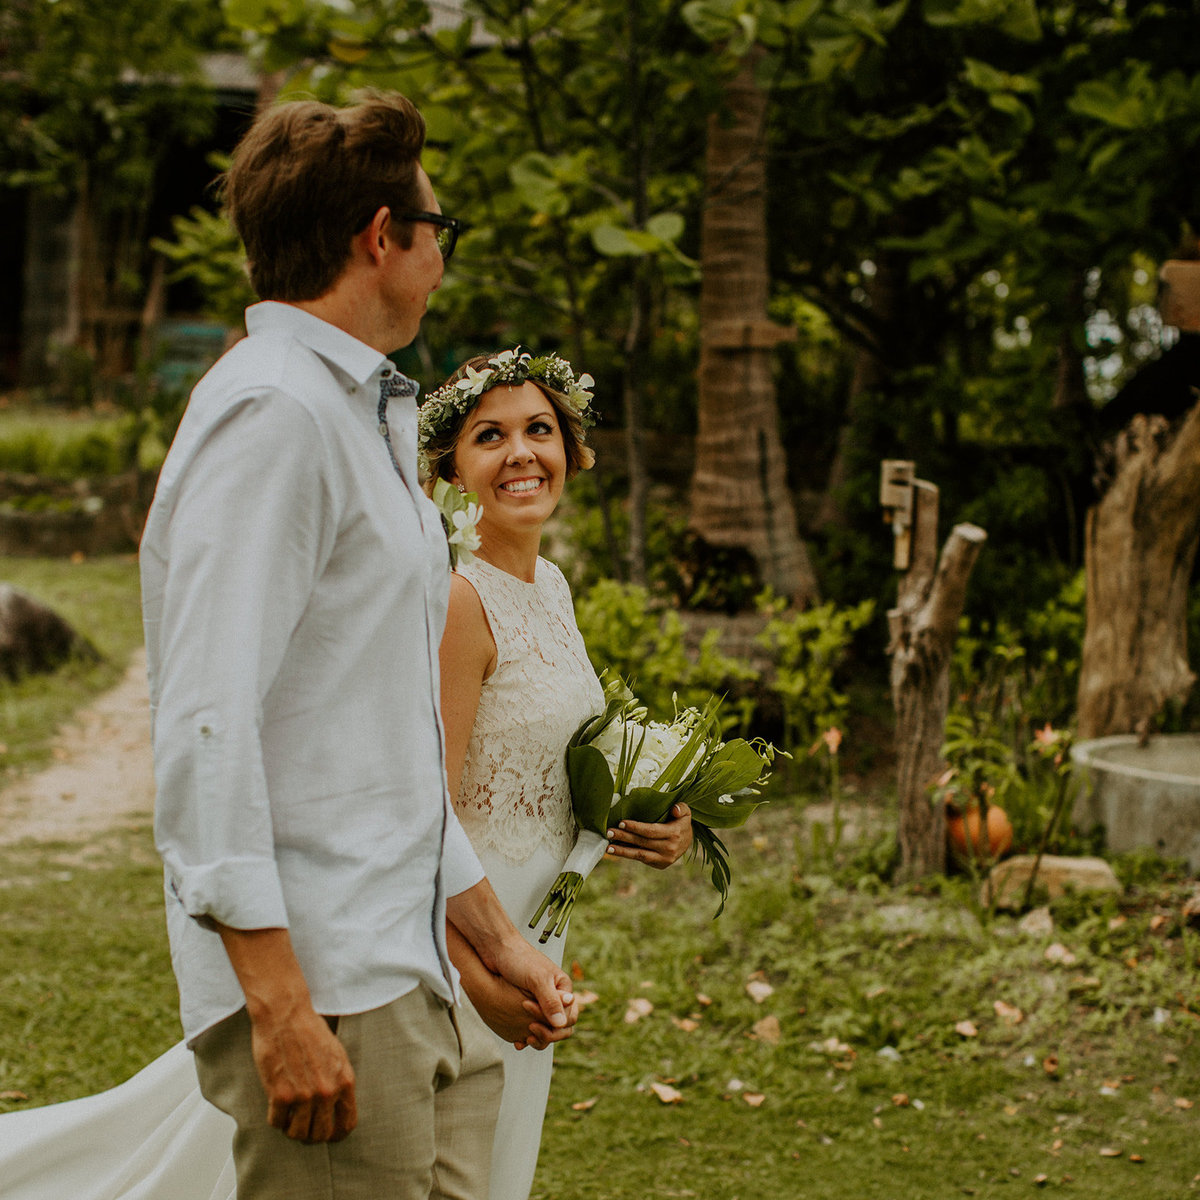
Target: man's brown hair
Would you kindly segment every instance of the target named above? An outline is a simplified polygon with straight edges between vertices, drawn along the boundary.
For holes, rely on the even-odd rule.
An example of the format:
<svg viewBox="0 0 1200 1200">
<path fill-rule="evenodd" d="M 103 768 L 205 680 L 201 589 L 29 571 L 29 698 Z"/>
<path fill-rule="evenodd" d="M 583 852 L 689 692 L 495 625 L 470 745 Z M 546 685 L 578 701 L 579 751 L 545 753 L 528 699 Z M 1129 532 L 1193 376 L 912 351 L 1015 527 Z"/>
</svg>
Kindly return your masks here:
<svg viewBox="0 0 1200 1200">
<path fill-rule="evenodd" d="M 425 123 L 420 113 L 406 97 L 394 93 L 374 94 L 354 106 L 340 109 L 315 101 L 289 101 L 262 112 L 238 145 L 222 185 L 229 217 L 245 245 L 251 282 L 260 299 L 284 301 L 314 300 L 330 290 L 348 263 L 351 239 L 385 205 L 397 222 L 399 213 L 423 209 L 417 171 L 425 139 Z M 411 224 L 399 223 L 388 232 L 406 249 L 414 236 Z"/>
</svg>

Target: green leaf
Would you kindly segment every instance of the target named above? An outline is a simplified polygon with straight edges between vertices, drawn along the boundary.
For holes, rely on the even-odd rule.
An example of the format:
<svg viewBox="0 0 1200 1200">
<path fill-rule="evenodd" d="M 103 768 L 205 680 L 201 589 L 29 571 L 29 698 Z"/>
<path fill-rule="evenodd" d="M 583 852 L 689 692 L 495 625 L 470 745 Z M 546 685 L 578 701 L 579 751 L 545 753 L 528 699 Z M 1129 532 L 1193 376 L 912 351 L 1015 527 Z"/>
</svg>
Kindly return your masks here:
<svg viewBox="0 0 1200 1200">
<path fill-rule="evenodd" d="M 671 212 L 657 213 L 646 221 L 646 232 L 665 243 L 671 243 L 675 241 L 683 234 L 685 227 L 684 218 L 679 214 Z"/>
<path fill-rule="evenodd" d="M 580 827 L 602 835 L 609 826 L 611 805 L 614 791 L 613 777 L 604 755 L 594 745 L 569 746 L 566 757 L 573 811 Z"/>
<path fill-rule="evenodd" d="M 650 248 L 636 239 L 634 232 L 616 226 L 610 223 L 604 223 L 593 229 L 591 235 L 593 244 L 598 252 L 607 257 L 644 256 Z"/>
</svg>

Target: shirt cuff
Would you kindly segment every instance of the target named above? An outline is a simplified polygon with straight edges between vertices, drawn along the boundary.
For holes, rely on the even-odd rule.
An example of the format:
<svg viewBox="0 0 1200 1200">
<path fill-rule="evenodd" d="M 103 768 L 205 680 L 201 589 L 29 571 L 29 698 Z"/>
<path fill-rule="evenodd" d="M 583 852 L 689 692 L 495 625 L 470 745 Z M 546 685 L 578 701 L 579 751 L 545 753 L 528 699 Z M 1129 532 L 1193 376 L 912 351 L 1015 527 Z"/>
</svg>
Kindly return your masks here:
<svg viewBox="0 0 1200 1200">
<path fill-rule="evenodd" d="M 289 922 L 277 869 L 272 860 L 245 859 L 183 869 L 169 868 L 170 887 L 188 914 L 210 929 L 214 921 L 239 931 L 272 928 L 288 928 Z"/>
<path fill-rule="evenodd" d="M 478 884 L 484 877 L 484 872 L 478 858 L 456 816 L 450 813 L 447 820 L 443 849 L 441 869 L 444 893 L 448 898 L 457 895 Z"/>
</svg>

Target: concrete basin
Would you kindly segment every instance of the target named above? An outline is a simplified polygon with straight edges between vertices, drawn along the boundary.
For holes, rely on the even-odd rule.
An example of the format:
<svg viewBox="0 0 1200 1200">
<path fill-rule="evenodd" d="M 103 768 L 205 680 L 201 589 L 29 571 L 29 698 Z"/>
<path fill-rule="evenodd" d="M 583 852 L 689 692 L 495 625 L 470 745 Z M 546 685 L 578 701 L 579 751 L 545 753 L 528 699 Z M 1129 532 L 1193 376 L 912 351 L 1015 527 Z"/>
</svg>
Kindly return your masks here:
<svg viewBox="0 0 1200 1200">
<path fill-rule="evenodd" d="M 1200 874 L 1200 733 L 1155 735 L 1140 747 L 1136 735 L 1118 735 L 1077 743 L 1070 753 L 1087 781 L 1074 802 L 1073 817 L 1076 826 L 1086 830 L 1098 825 L 1104 826 L 1108 850 L 1120 852 L 1152 848 L 1167 858 L 1186 860 L 1190 872 Z"/>
</svg>

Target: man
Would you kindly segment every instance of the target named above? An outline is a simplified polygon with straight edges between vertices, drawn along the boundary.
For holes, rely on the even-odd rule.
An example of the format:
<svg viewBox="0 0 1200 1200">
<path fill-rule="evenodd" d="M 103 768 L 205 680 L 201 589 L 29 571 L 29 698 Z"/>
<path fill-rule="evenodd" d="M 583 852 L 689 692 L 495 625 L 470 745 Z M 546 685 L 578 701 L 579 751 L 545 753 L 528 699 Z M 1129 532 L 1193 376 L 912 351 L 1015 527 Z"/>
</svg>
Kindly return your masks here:
<svg viewBox="0 0 1200 1200">
<path fill-rule="evenodd" d="M 263 302 L 247 310 L 247 335 L 197 384 L 162 472 L 142 543 L 142 580 L 158 792 L 156 839 L 165 864 L 168 925 L 184 1025 L 205 1096 L 234 1117 L 239 1200 L 324 1200 L 484 1196 L 500 1076 L 493 1043 L 473 1013 L 457 1011 L 444 934 L 447 913 L 491 969 L 535 999 L 543 1041 L 567 1035 L 578 1014 L 567 977 L 526 943 L 502 911 L 450 809 L 442 758 L 437 653 L 448 593 L 447 550 L 439 519 L 417 484 L 415 385 L 396 372 L 384 354 L 411 342 L 457 235 L 457 222 L 442 216 L 420 161 L 425 123 L 408 100 L 390 95 L 340 110 L 313 101 L 284 104 L 261 115 L 240 144 L 225 181 L 227 206 L 246 247 L 252 281 Z"/>
</svg>

